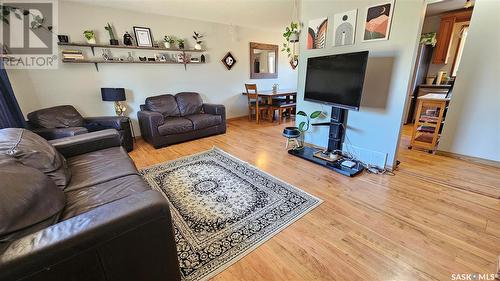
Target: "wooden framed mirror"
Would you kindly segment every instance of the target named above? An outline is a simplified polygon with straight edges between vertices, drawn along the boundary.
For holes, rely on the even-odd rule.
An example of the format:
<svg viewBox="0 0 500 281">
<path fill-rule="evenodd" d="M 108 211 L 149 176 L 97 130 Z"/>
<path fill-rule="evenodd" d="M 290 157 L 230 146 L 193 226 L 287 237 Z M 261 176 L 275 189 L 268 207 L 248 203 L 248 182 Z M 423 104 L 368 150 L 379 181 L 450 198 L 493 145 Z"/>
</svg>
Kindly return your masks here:
<svg viewBox="0 0 500 281">
<path fill-rule="evenodd" d="M 266 44 L 260 43 L 250 42 L 250 79 L 270 79 L 278 77 L 278 45 Z"/>
</svg>

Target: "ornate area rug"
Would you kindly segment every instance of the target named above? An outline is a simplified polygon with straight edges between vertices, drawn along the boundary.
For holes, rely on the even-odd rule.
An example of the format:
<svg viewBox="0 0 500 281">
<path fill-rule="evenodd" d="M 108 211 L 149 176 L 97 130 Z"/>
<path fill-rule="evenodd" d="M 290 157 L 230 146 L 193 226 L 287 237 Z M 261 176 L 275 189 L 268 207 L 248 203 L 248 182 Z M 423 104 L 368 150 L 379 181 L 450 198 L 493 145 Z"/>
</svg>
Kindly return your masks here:
<svg viewBox="0 0 500 281">
<path fill-rule="evenodd" d="M 181 273 L 184 280 L 206 280 L 220 272 L 253 250 L 299 218 L 320 204 L 321 200 L 254 167 L 217 148 L 141 170 L 141 174 L 153 188 L 163 193 L 170 203 Z"/>
</svg>

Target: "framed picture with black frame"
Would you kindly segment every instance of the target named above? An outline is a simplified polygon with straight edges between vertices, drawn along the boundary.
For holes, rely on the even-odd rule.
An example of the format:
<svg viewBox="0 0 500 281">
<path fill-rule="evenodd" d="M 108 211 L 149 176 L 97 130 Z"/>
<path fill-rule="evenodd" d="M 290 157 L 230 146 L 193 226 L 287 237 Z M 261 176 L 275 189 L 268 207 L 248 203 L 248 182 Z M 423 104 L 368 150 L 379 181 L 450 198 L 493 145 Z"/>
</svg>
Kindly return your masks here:
<svg viewBox="0 0 500 281">
<path fill-rule="evenodd" d="M 150 28 L 144 27 L 140 27 L 134 26 L 133 28 L 136 39 L 137 45 L 139 47 L 153 47 L 153 41 Z"/>
</svg>

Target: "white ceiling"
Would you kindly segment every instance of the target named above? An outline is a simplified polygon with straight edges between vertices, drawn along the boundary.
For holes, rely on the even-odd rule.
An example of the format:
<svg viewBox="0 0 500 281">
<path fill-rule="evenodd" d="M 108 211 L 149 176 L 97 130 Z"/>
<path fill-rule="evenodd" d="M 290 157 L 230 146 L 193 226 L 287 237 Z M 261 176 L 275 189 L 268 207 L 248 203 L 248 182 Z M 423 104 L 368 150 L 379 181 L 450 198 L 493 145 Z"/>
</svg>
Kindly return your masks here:
<svg viewBox="0 0 500 281">
<path fill-rule="evenodd" d="M 289 24 L 293 16 L 294 0 L 147 0 L 143 1 L 135 0 L 66 0 L 64 1 L 76 2 L 119 9 L 123 9 L 148 13 L 186 18 L 226 24 L 259 28 L 263 29 L 282 30 Z"/>
<path fill-rule="evenodd" d="M 427 16 L 431 16 L 435 15 L 454 10 L 463 9 L 465 4 L 466 0 L 434 0 L 427 6 L 426 15 Z M 475 1 L 476 0 L 471 1 L 474 3 Z"/>
</svg>

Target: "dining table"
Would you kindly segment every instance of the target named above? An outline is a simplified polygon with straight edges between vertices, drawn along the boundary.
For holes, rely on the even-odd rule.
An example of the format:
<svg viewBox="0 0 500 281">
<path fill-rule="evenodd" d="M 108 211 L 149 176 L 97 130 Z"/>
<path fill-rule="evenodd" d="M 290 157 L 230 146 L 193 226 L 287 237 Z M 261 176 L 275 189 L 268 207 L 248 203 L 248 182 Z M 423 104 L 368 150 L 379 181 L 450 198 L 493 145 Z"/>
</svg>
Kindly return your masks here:
<svg viewBox="0 0 500 281">
<path fill-rule="evenodd" d="M 271 90 L 257 91 L 257 100 L 261 97 L 264 99 L 266 104 L 270 106 L 272 106 L 273 102 L 273 98 L 285 97 L 285 104 L 289 107 L 294 107 L 295 109 L 296 103 L 297 90 L 295 89 L 278 89 L 276 90 Z M 256 118 L 257 124 L 259 121 L 259 112 L 256 112 Z M 243 95 L 247 95 L 247 92 L 242 92 Z M 271 121 L 272 123 L 272 118 Z"/>
</svg>

